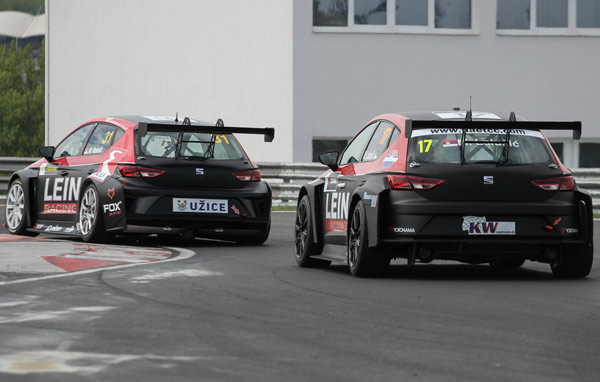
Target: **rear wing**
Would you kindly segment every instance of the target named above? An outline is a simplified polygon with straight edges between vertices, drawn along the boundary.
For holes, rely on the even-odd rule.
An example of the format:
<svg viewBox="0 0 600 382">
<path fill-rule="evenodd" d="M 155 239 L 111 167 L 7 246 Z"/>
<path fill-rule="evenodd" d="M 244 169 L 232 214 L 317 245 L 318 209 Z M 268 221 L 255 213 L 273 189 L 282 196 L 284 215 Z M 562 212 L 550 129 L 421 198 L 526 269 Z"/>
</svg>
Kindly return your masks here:
<svg viewBox="0 0 600 382">
<path fill-rule="evenodd" d="M 500 133 L 510 133 L 511 130 L 573 130 L 573 139 L 580 139 L 582 131 L 582 126 L 581 121 L 565 122 L 561 122 L 553 121 L 549 122 L 537 121 L 468 121 L 444 120 L 413 120 L 409 119 L 405 121 L 405 137 L 410 138 L 414 129 L 460 129 L 464 131 L 479 130 L 486 133 L 486 130 L 498 131 Z"/>
<path fill-rule="evenodd" d="M 140 122 L 135 130 L 137 131 L 139 136 L 142 137 L 146 135 L 148 130 L 153 130 L 170 129 L 178 131 L 205 133 L 212 133 L 223 134 L 232 133 L 247 134 L 264 135 L 264 142 L 272 142 L 274 138 L 275 132 L 274 128 L 268 127 L 262 128 L 240 127 L 232 127 L 218 126 L 199 125 L 185 124 L 181 125 L 175 124 L 151 123 Z"/>
</svg>

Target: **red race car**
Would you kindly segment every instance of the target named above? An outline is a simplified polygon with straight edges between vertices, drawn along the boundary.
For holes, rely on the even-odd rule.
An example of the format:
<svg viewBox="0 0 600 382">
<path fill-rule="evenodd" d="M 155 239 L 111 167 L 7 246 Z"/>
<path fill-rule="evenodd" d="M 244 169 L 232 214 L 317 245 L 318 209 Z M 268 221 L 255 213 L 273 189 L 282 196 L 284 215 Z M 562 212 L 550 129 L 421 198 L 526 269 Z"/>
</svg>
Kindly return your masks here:
<svg viewBox="0 0 600 382">
<path fill-rule="evenodd" d="M 188 118 L 150 117 L 134 116 L 95 119 L 82 124 L 57 145 L 40 148 L 40 153 L 44 158 L 11 176 L 7 196 L 5 214 L 6 228 L 12 234 L 30 234 L 45 233 L 79 235 L 86 241 L 106 241 L 112 234 L 129 232 L 168 235 L 178 234 L 231 240 L 249 244 L 262 244 L 267 238 L 270 230 L 271 190 L 261 178 L 260 170 L 251 161 L 233 134 L 262 134 L 268 142 L 273 140 L 274 128 L 225 127 L 220 119 L 215 127 Z"/>
</svg>

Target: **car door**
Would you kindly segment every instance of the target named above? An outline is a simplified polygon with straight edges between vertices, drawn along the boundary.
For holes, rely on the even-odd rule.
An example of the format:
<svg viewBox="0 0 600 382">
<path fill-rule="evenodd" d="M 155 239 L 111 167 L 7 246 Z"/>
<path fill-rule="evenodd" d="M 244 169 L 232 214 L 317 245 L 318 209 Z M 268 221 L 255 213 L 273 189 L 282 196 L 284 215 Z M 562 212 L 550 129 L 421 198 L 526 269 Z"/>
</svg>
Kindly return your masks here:
<svg viewBox="0 0 600 382">
<path fill-rule="evenodd" d="M 97 124 L 91 123 L 82 126 L 65 138 L 56 148 L 53 161 L 40 165 L 37 188 L 37 212 L 39 220 L 46 222 L 68 222 L 76 220 L 78 200 L 82 179 L 72 172 L 73 160 L 80 157 L 86 143 Z M 65 228 L 46 224 L 36 227 L 50 232 L 54 230 L 58 232 Z"/>
<path fill-rule="evenodd" d="M 323 191 L 322 214 L 324 218 L 324 233 L 323 237 L 326 244 L 331 244 L 346 245 L 346 240 L 347 224 L 348 220 L 350 199 L 352 194 L 359 184 L 361 177 L 356 175 L 355 170 L 355 166 L 361 162 L 367 147 L 379 123 L 379 120 L 368 125 L 360 132 L 355 137 L 343 152 L 338 163 L 339 169 L 327 175 Z"/>
<path fill-rule="evenodd" d="M 41 220 L 68 223 L 76 223 L 78 219 L 78 205 L 84 179 L 98 170 L 105 159 L 106 151 L 123 132 L 115 126 L 105 123 L 92 123 L 85 125 L 78 129 L 57 146 L 55 153 L 55 158 L 52 162 L 41 167 L 38 179 L 39 200 L 38 205 L 38 212 Z M 62 232 L 66 229 L 71 230 L 72 226 L 61 229 L 50 225 L 49 231 Z"/>
</svg>

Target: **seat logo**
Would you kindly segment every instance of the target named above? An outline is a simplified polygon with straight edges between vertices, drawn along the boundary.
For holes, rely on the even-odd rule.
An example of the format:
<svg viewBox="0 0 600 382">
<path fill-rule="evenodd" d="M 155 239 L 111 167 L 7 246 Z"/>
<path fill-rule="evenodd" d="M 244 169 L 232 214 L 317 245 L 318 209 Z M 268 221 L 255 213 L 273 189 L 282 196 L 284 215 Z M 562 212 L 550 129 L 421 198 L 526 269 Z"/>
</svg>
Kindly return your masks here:
<svg viewBox="0 0 600 382">
<path fill-rule="evenodd" d="M 483 184 L 486 185 L 493 185 L 494 183 L 494 177 L 492 176 L 483 176 Z"/>
<path fill-rule="evenodd" d="M 196 171 L 196 175 L 204 175 L 204 168 L 197 168 L 195 169 Z"/>
</svg>

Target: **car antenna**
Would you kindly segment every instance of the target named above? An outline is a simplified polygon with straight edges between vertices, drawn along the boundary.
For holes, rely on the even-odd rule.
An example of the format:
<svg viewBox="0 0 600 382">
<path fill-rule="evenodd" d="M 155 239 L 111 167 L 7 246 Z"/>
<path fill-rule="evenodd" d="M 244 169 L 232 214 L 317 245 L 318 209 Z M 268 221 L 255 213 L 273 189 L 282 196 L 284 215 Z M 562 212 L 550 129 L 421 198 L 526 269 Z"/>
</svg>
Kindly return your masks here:
<svg viewBox="0 0 600 382">
<path fill-rule="evenodd" d="M 179 115 L 179 112 L 175 112 L 175 123 L 179 122 L 179 117 L 178 119 Z"/>
<path fill-rule="evenodd" d="M 469 106 L 469 110 L 467 112 L 465 117 L 465 121 L 472 121 L 472 97 L 470 96 Z"/>
</svg>

